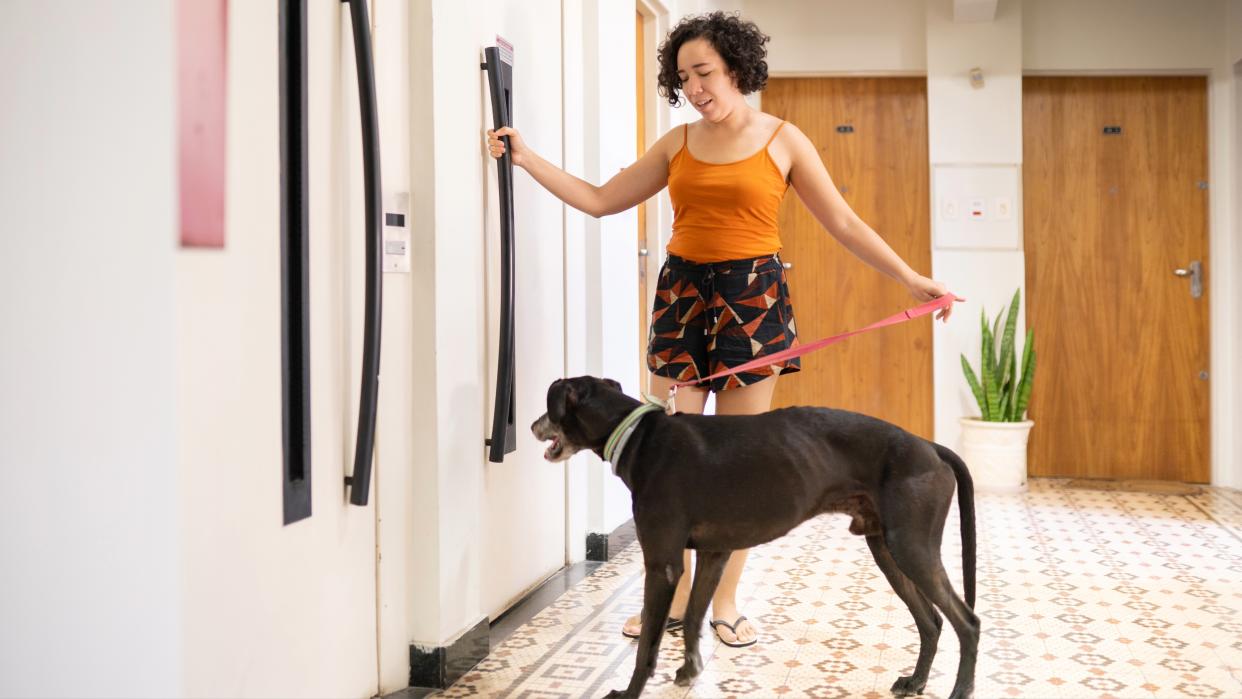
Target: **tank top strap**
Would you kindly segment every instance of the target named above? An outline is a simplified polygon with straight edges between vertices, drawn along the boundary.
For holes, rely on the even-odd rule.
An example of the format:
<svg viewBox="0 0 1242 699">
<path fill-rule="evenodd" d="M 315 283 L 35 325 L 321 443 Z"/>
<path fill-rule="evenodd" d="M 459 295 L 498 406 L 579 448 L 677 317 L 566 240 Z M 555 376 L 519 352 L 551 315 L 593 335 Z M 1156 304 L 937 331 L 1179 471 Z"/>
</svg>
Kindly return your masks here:
<svg viewBox="0 0 1242 699">
<path fill-rule="evenodd" d="M 772 135 L 765 144 L 764 149 L 766 150 L 767 148 L 777 136 L 779 132 L 787 122 L 783 120 L 774 131 Z"/>
</svg>

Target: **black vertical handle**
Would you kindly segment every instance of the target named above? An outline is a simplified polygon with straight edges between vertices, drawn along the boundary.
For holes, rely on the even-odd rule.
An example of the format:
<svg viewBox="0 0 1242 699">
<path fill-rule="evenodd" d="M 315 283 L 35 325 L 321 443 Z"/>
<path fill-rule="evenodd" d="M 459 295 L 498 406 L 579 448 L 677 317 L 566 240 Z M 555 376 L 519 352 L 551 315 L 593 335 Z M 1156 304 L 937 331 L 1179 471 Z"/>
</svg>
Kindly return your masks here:
<svg viewBox="0 0 1242 699">
<path fill-rule="evenodd" d="M 496 390 L 491 438 L 485 441 L 489 448 L 489 462 L 503 462 L 504 454 L 516 451 L 515 407 L 514 391 L 515 375 L 515 325 L 514 320 L 515 286 L 513 180 L 513 167 L 508 136 L 502 138 L 507 147 L 497 166 L 501 216 L 500 319 Z M 485 48 L 485 62 L 482 67 L 488 74 L 494 126 L 495 130 L 511 125 L 511 110 L 512 64 L 499 47 Z"/>
<path fill-rule="evenodd" d="M 380 216 L 382 201 L 378 116 L 374 74 L 373 55 L 366 0 L 341 0 L 350 6 L 357 73 L 363 146 L 366 252 L 365 306 L 363 323 L 364 339 L 357 437 L 352 477 L 346 477 L 346 484 L 351 488 L 350 503 L 364 507 L 368 502 L 375 432 L 380 356 L 382 279 L 382 254 Z"/>
<path fill-rule="evenodd" d="M 286 525 L 310 517 L 312 510 L 311 473 L 311 414 L 309 317 L 309 231 L 307 89 L 307 0 L 279 0 L 279 46 L 281 197 L 281 287 L 282 433 L 284 464 L 283 485 L 283 520 Z"/>
</svg>

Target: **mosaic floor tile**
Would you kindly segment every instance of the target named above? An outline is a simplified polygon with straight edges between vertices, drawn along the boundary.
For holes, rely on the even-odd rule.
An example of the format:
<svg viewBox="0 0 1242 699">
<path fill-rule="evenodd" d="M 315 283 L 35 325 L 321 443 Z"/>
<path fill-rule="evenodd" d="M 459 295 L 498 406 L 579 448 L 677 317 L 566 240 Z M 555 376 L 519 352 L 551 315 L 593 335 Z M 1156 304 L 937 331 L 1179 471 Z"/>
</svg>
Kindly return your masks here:
<svg viewBox="0 0 1242 699">
<path fill-rule="evenodd" d="M 1102 698 L 1242 697 L 1242 492 L 1204 486 L 1187 495 L 1072 488 L 1066 480 L 1038 479 L 1021 495 L 978 494 L 978 614 L 983 622 L 976 681 L 976 697 Z M 803 697 L 885 699 L 895 678 L 912 670 L 918 651 L 918 636 L 908 612 L 875 567 L 863 540 L 849 535 L 845 516 L 823 516 L 752 552 L 739 592 L 742 607 L 761 632 L 758 645 L 740 650 L 722 646 L 704 623 L 702 649 L 705 670 L 690 689 L 672 683 L 684 646 L 680 633 L 665 635 L 656 672 L 643 696 L 650 699 L 688 699 L 714 697 Z M 641 608 L 641 552 L 634 543 L 516 631 L 483 662 L 440 696 L 527 699 L 598 697 L 627 684 L 634 662 L 635 643 L 618 634 L 622 622 Z M 958 660 L 957 638 L 946 622 L 924 698 L 938 699 L 949 694 Z M 948 521 L 942 553 L 951 579 L 961 591 L 960 541 L 955 510 Z"/>
</svg>

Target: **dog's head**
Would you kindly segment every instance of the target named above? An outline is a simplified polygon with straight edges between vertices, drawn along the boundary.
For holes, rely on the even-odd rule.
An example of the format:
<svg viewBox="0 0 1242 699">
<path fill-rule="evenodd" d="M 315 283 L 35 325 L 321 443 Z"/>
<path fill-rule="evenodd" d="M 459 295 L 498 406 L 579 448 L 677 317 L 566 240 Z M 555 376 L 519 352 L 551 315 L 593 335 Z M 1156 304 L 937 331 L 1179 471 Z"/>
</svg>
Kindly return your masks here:
<svg viewBox="0 0 1242 699">
<path fill-rule="evenodd" d="M 533 423 L 531 428 L 536 438 L 542 441 L 552 440 L 544 455 L 548 461 L 557 462 L 567 460 L 574 454 L 585 449 L 601 450 L 615 425 L 625 416 L 634 400 L 624 395 L 620 384 L 614 380 L 585 376 L 554 381 L 549 387 L 547 397 L 547 412 Z"/>
</svg>

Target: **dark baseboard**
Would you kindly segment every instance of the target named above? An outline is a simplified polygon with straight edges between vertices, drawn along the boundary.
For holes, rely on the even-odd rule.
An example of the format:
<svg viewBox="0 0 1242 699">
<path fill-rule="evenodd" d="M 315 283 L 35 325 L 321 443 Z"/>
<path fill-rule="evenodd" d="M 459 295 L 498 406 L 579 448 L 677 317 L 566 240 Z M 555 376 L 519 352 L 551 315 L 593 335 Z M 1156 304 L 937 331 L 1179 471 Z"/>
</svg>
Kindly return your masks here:
<svg viewBox="0 0 1242 699">
<path fill-rule="evenodd" d="M 530 593 L 492 623 L 485 618 L 448 647 L 427 648 L 410 645 L 410 688 L 386 696 L 385 699 L 419 699 L 432 689 L 443 689 L 450 686 L 488 656 L 490 649 L 497 646 L 515 630 L 549 605 L 564 592 L 598 568 L 601 562 L 606 561 L 631 544 L 637 538 L 632 518 L 611 532 L 587 535 L 587 561 L 566 567 Z"/>
<path fill-rule="evenodd" d="M 410 645 L 410 687 L 447 688 L 487 657 L 490 650 L 490 625 L 485 618 L 447 647 L 426 648 Z"/>
<path fill-rule="evenodd" d="M 599 533 L 588 533 L 586 539 L 586 560 L 591 561 L 603 562 L 608 560 L 608 535 Z"/>
<path fill-rule="evenodd" d="M 550 605 L 565 592 L 597 569 L 602 563 L 585 561 L 563 568 L 492 622 L 490 637 L 492 648 L 499 647 L 512 633 Z"/>
<path fill-rule="evenodd" d="M 634 523 L 631 518 L 610 533 L 588 533 L 586 544 L 586 560 L 591 561 L 605 562 L 629 545 L 636 539 L 636 532 Z"/>
</svg>

